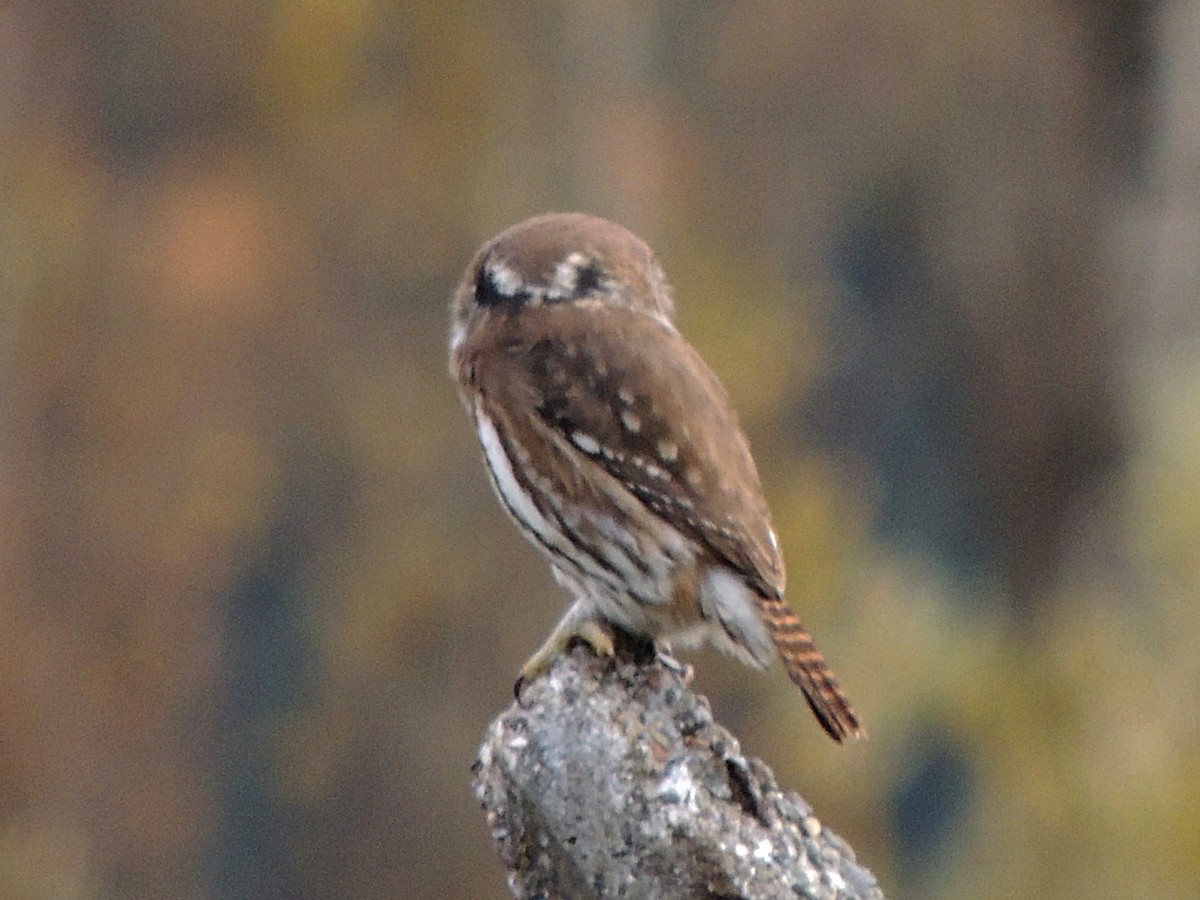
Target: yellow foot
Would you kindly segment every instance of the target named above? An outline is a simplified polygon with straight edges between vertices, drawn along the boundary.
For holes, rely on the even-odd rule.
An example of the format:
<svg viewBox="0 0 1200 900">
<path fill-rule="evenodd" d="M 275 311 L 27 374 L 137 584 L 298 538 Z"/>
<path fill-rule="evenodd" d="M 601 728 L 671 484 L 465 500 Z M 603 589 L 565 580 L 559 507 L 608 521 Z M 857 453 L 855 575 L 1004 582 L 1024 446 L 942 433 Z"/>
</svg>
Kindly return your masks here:
<svg viewBox="0 0 1200 900">
<path fill-rule="evenodd" d="M 514 693 L 519 700 L 524 685 L 540 677 L 548 671 L 555 658 L 566 651 L 573 640 L 578 639 L 590 646 L 598 657 L 613 657 L 615 653 L 613 637 L 606 624 L 594 618 L 578 617 L 573 607 L 558 624 L 550 636 L 522 667 L 520 674 L 514 686 Z"/>
</svg>

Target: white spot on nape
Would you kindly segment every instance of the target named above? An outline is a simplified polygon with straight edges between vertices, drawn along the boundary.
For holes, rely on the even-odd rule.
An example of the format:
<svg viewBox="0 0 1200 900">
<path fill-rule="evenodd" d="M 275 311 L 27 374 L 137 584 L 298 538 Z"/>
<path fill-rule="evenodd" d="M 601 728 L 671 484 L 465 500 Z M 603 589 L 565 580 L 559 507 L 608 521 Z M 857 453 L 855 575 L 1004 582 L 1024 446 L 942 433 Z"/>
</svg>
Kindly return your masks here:
<svg viewBox="0 0 1200 900">
<path fill-rule="evenodd" d="M 629 406 L 633 405 L 635 398 L 633 394 L 627 389 L 622 387 L 618 390 L 617 394 L 618 398 L 624 405 Z"/>
<path fill-rule="evenodd" d="M 598 441 L 592 436 L 580 431 L 576 431 L 571 434 L 571 440 L 580 450 L 589 455 L 598 455 L 601 451 L 601 447 Z"/>
<path fill-rule="evenodd" d="M 552 284 L 546 292 L 547 299 L 552 300 L 564 299 L 572 296 L 576 290 L 580 271 L 587 264 L 588 260 L 584 254 L 577 251 L 570 254 L 557 264 Z"/>
<path fill-rule="evenodd" d="M 630 411 L 621 412 L 621 420 L 626 429 L 631 432 L 636 434 L 641 430 L 642 424 L 640 418 Z"/>
<path fill-rule="evenodd" d="M 678 457 L 678 448 L 676 444 L 667 439 L 663 439 L 657 442 L 656 448 L 659 456 L 664 462 L 670 463 L 675 461 Z"/>
<path fill-rule="evenodd" d="M 522 287 L 522 280 L 515 270 L 502 260 L 492 256 L 485 264 L 491 283 L 499 294 L 506 297 L 514 297 Z"/>
</svg>

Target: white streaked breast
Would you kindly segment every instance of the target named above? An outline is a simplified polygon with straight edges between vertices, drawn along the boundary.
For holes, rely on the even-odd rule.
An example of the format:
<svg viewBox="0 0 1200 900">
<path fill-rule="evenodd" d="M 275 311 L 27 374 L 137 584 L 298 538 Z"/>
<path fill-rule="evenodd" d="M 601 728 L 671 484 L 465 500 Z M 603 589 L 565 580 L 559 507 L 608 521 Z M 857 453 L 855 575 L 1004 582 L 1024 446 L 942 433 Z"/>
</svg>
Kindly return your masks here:
<svg viewBox="0 0 1200 900">
<path fill-rule="evenodd" d="M 501 439 L 493 422 L 477 405 L 476 412 L 479 436 L 486 455 L 495 486 L 508 506 L 522 523 L 555 544 L 561 544 L 564 538 L 559 531 L 542 513 L 521 486 L 515 475 Z"/>
<path fill-rule="evenodd" d="M 519 455 L 521 450 L 506 443 L 493 420 L 483 410 L 482 403 L 476 403 L 475 412 L 478 433 L 494 488 L 526 537 L 551 557 L 557 578 L 574 593 L 594 603 L 602 615 L 635 631 L 653 636 L 663 632 L 662 614 L 652 610 L 673 599 L 673 580 L 677 569 L 692 562 L 696 549 L 680 533 L 642 510 L 640 503 L 623 490 L 613 496 L 611 509 L 595 509 L 565 504 L 550 493 L 544 498 L 532 496 L 524 484 L 531 484 L 534 493 L 548 489 L 533 472 L 527 482 L 518 477 L 513 465 L 522 466 L 521 459 L 510 459 L 510 451 Z M 572 443 L 587 446 L 593 438 L 577 432 Z M 545 514 L 538 504 L 550 501 Z"/>
</svg>

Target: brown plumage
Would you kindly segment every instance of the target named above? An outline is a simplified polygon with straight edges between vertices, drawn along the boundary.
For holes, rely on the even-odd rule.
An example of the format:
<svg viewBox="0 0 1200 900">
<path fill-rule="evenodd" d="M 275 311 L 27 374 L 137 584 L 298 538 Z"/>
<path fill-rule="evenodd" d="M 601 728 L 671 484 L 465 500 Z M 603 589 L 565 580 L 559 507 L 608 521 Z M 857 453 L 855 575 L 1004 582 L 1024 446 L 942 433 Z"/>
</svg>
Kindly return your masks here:
<svg viewBox="0 0 1200 900">
<path fill-rule="evenodd" d="M 866 735 L 857 715 L 843 692 L 831 668 L 794 611 L 780 598 L 760 598 L 759 608 L 768 625 L 779 654 L 790 679 L 803 693 L 812 711 L 826 732 L 836 741 L 840 742 L 851 736 L 858 737 Z"/>
<path fill-rule="evenodd" d="M 476 425 L 496 493 L 524 534 L 550 558 L 555 575 L 576 597 L 573 605 L 546 644 L 525 666 L 522 677 L 536 677 L 571 636 L 581 635 L 601 653 L 612 650 L 603 626 L 609 622 L 654 640 L 687 644 L 707 641 L 752 665 L 764 667 L 776 650 L 825 730 L 836 740 L 863 734 L 860 723 L 826 662 L 784 598 L 784 566 L 753 460 L 729 399 L 716 377 L 671 322 L 672 301 L 665 279 L 649 248 L 631 233 L 606 221 L 579 215 L 550 215 L 517 225 L 481 247 L 456 294 L 452 312 L 451 371 Z"/>
</svg>

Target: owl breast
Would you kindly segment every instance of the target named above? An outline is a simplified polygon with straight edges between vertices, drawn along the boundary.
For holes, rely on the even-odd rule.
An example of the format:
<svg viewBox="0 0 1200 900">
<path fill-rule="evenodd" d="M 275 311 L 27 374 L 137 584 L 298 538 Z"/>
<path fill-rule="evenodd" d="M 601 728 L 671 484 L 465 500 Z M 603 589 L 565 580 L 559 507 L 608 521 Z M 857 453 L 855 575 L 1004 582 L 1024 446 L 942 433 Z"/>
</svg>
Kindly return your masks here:
<svg viewBox="0 0 1200 900">
<path fill-rule="evenodd" d="M 588 484 L 603 497 L 592 497 L 593 502 L 569 502 L 562 491 L 553 489 L 554 476 L 537 472 L 530 464 L 531 451 L 507 425 L 477 408 L 475 412 L 479 437 L 494 490 L 524 536 L 551 560 L 556 578 L 578 598 L 589 601 L 601 615 L 631 631 L 651 637 L 661 637 L 698 623 L 694 582 L 697 547 L 675 529 L 651 514 L 615 480 L 603 473 L 593 473 Z M 539 463 L 564 471 L 575 464 L 569 447 L 539 446 Z"/>
</svg>

